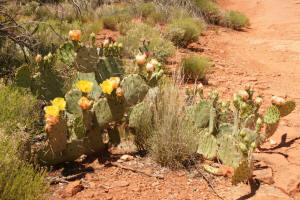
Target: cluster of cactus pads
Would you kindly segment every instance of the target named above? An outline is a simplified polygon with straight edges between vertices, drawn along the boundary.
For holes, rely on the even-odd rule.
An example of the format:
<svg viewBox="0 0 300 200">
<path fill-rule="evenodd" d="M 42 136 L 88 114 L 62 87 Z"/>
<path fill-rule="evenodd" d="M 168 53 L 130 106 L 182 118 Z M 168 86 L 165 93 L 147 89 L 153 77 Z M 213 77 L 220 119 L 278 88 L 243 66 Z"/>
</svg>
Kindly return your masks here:
<svg viewBox="0 0 300 200">
<path fill-rule="evenodd" d="M 217 158 L 224 164 L 234 168 L 234 174 L 232 178 L 232 183 L 235 184 L 246 180 L 252 176 L 252 156 L 254 151 L 258 147 L 274 134 L 278 126 L 280 118 L 290 114 L 295 108 L 295 102 L 286 100 L 279 97 L 272 97 L 272 104 L 267 110 L 265 115 L 260 114 L 259 110 L 262 103 L 262 97 L 258 96 L 254 98 L 253 89 L 248 87 L 233 96 L 233 108 L 231 108 L 231 102 L 227 101 L 226 103 L 219 100 L 217 91 L 213 91 L 208 98 L 204 98 L 202 86 L 192 89 L 187 89 L 187 112 L 189 116 L 189 120 L 193 121 L 198 130 L 199 140 L 197 152 L 201 154 L 207 159 L 212 160 Z M 199 93 L 200 99 L 197 103 L 193 104 L 196 98 Z"/>
<path fill-rule="evenodd" d="M 39 67 L 41 66 L 51 70 L 47 59 L 58 59 L 75 67 L 77 71 L 77 79 L 72 89 L 67 92 L 63 97 L 59 95 L 52 100 L 50 105 L 45 107 L 45 120 L 46 124 L 45 129 L 47 133 L 47 142 L 35 149 L 34 152 L 35 159 L 40 163 L 48 165 L 53 165 L 69 161 L 73 161 L 84 154 L 86 155 L 103 152 L 106 147 L 103 137 L 105 133 L 108 133 L 110 143 L 117 144 L 120 140 L 117 125 L 132 108 L 143 101 L 150 96 L 159 79 L 163 76 L 160 63 L 153 63 L 153 70 L 147 71 L 145 65 L 137 65 L 137 73 L 125 75 L 122 61 L 120 55 L 122 44 L 117 44 L 110 36 L 101 44 L 100 48 L 96 48 L 94 43 L 87 46 L 79 41 L 81 36 L 81 32 L 70 32 L 71 41 L 64 43 L 58 50 L 57 54 L 42 58 L 41 56 L 37 56 L 37 62 Z M 30 70 L 21 68 L 16 75 L 16 81 L 18 84 L 29 85 L 33 78 L 30 74 Z M 147 56 L 146 60 L 153 62 L 157 60 Z M 60 87 L 53 83 L 53 87 Z"/>
</svg>

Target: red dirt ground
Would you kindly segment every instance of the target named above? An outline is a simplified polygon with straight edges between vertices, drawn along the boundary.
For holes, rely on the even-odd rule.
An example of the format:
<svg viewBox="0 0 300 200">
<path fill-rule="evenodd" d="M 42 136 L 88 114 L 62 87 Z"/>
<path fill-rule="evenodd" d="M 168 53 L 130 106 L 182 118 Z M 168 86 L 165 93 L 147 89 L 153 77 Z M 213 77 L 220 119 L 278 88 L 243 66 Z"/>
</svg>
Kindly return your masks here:
<svg viewBox="0 0 300 200">
<path fill-rule="evenodd" d="M 224 99 L 231 97 L 233 93 L 248 83 L 252 84 L 258 93 L 264 94 L 265 104 L 270 104 L 270 96 L 275 95 L 292 98 L 300 105 L 300 0 L 219 0 L 220 5 L 224 8 L 241 11 L 249 17 L 251 22 L 251 28 L 243 32 L 239 32 L 219 27 L 209 26 L 199 42 L 201 49 L 201 54 L 210 56 L 214 61 L 216 65 L 208 78 L 209 86 L 205 89 L 217 88 Z M 156 164 L 148 158 L 142 158 L 135 155 L 133 160 L 119 164 L 138 170 L 144 173 L 163 176 L 164 179 L 149 177 L 141 173 L 122 169 L 111 164 L 119 158 L 124 151 L 114 151 L 108 161 L 103 157 L 80 162 L 62 168 L 49 175 L 67 176 L 75 172 L 71 170 L 90 172 L 78 179 L 82 182 L 61 183 L 51 187 L 52 193 L 50 199 L 162 199 L 200 199 L 219 199 L 195 168 L 189 171 L 171 171 Z M 283 200 L 300 199 L 300 107 L 298 106 L 294 112 L 282 120 L 278 130 L 271 139 L 277 143 L 273 144 L 269 142 L 264 145 L 262 150 L 255 153 L 256 160 L 254 173 L 260 184 L 251 191 L 249 186 L 245 184 L 232 187 L 227 178 L 221 177 L 213 177 L 209 174 L 205 174 L 220 195 L 225 199 Z"/>
</svg>

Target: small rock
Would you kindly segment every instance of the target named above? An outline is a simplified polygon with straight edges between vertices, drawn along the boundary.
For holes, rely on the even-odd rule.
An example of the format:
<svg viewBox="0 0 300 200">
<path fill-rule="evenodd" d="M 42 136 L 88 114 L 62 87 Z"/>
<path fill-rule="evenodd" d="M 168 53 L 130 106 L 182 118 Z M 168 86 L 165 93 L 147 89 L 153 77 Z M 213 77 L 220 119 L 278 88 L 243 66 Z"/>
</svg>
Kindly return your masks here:
<svg viewBox="0 0 300 200">
<path fill-rule="evenodd" d="M 256 170 L 254 171 L 253 174 L 255 177 L 256 178 L 267 184 L 273 184 L 274 182 L 271 168 L 264 168 L 266 169 Z"/>
<path fill-rule="evenodd" d="M 72 196 L 76 195 L 76 194 L 84 189 L 84 188 L 81 181 L 79 180 L 77 181 L 75 181 L 68 184 L 66 188 L 66 192 L 68 196 Z"/>
<path fill-rule="evenodd" d="M 125 187 L 129 186 L 129 183 L 126 181 L 115 181 L 114 183 L 113 181 L 112 187 Z"/>
<path fill-rule="evenodd" d="M 270 144 L 272 145 L 276 145 L 277 143 L 277 142 L 271 139 L 270 140 Z"/>
<path fill-rule="evenodd" d="M 123 157 L 122 155 L 120 159 L 124 161 L 130 161 L 134 159 L 134 157 L 130 155 L 123 155 Z"/>
</svg>

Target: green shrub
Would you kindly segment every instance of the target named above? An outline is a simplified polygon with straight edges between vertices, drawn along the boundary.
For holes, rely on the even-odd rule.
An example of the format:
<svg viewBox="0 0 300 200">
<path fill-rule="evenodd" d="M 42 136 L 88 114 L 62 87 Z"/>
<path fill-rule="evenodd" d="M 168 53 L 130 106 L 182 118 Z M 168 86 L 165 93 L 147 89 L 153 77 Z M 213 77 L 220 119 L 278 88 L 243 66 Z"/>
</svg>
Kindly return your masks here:
<svg viewBox="0 0 300 200">
<path fill-rule="evenodd" d="M 141 3 L 136 3 L 135 7 L 136 15 L 136 16 L 145 18 L 149 17 L 152 13 L 156 11 L 155 5 L 153 3 L 149 2 L 148 3 L 140 2 Z"/>
<path fill-rule="evenodd" d="M 165 62 L 167 58 L 175 54 L 175 48 L 172 43 L 173 42 L 167 41 L 161 37 L 159 31 L 155 29 L 148 25 L 141 23 L 137 22 L 133 22 L 121 32 L 126 32 L 126 34 L 118 39 L 118 41 L 123 43 L 125 56 L 132 58 L 139 52 L 139 47 L 141 43 L 140 40 L 142 38 L 146 38 L 150 37 L 151 38 L 151 42 L 149 47 L 149 51 L 161 62 Z"/>
<path fill-rule="evenodd" d="M 18 88 L 11 86 L 6 86 L 0 85 L 0 127 L 7 132 L 11 133 L 19 128 L 29 128 L 33 123 L 33 122 L 37 120 L 40 112 L 35 110 L 35 106 L 37 102 L 37 99 L 24 89 Z"/>
<path fill-rule="evenodd" d="M 45 19 L 53 17 L 51 11 L 45 6 L 38 6 L 40 7 L 36 8 L 35 13 L 35 18 L 39 20 L 44 19 L 42 18 L 47 18 Z"/>
<path fill-rule="evenodd" d="M 26 15 L 24 16 L 29 16 L 33 14 L 35 11 L 37 7 L 38 9 L 39 3 L 35 1 L 31 1 L 31 2 L 26 3 L 26 5 L 22 6 L 21 9 L 21 14 Z"/>
<path fill-rule="evenodd" d="M 23 152 L 19 152 L 18 146 L 18 138 L 10 136 L 4 136 L 4 134 L 0 132 L 0 158 L 1 162 L 0 169 L 0 199 L 5 200 L 37 200 L 45 198 L 45 196 L 49 186 L 44 180 L 45 176 L 45 171 L 41 171 L 37 170 L 34 166 L 24 161 L 20 160 L 18 155 Z"/>
<path fill-rule="evenodd" d="M 183 19 L 179 19 L 175 21 L 174 21 L 169 25 L 167 26 L 166 33 L 166 37 L 170 39 L 175 45 L 184 47 L 193 42 L 198 40 L 198 38 L 200 35 L 202 31 L 202 24 L 195 19 L 191 18 L 185 18 Z"/>
<path fill-rule="evenodd" d="M 154 119 L 153 128 L 150 139 L 147 140 L 150 154 L 155 160 L 165 166 L 168 166 L 174 168 L 182 167 L 187 162 L 191 159 L 193 154 L 196 150 L 197 146 L 197 142 L 195 139 L 195 130 L 192 129 L 189 123 L 184 114 L 184 109 L 180 99 L 180 90 L 179 86 L 174 83 L 165 83 L 161 88 L 158 94 L 154 108 Z"/>
<path fill-rule="evenodd" d="M 182 62 L 183 72 L 187 79 L 188 78 L 201 79 L 205 78 L 205 76 L 210 67 L 214 66 L 210 60 L 210 59 L 200 56 L 196 55 L 198 56 L 193 56 L 185 58 L 184 58 Z"/>
<path fill-rule="evenodd" d="M 233 29 L 237 30 L 241 30 L 241 29 L 250 25 L 249 19 L 243 14 L 239 12 L 235 11 L 226 11 L 225 13 L 224 20 L 225 24 L 224 25 Z"/>
<path fill-rule="evenodd" d="M 220 21 L 222 16 L 221 13 L 219 6 L 215 3 L 210 0 L 198 0 L 195 2 L 206 21 L 213 24 L 219 24 Z"/>
<path fill-rule="evenodd" d="M 104 16 L 102 19 L 104 27 L 105 28 L 113 30 L 117 30 L 116 29 L 118 22 L 118 18 L 115 16 Z"/>
</svg>

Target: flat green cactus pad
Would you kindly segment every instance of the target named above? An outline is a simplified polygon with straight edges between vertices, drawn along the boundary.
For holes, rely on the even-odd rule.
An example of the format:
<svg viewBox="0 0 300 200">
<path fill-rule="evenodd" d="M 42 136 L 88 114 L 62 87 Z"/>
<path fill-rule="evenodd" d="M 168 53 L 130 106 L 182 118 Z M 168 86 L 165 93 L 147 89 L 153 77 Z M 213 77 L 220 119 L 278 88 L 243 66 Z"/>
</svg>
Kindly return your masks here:
<svg viewBox="0 0 300 200">
<path fill-rule="evenodd" d="M 110 78 L 111 77 L 119 77 L 123 76 L 124 72 L 123 63 L 119 58 L 113 57 L 104 57 L 99 60 L 99 62 L 95 71 L 96 75 L 96 78 L 99 83 L 101 83 L 105 80 Z"/>
<path fill-rule="evenodd" d="M 198 128 L 203 128 L 208 127 L 210 116 L 210 102 L 207 100 L 201 100 L 196 104 L 188 108 L 187 112 L 191 117 L 195 124 Z"/>
<path fill-rule="evenodd" d="M 28 88 L 31 86 L 31 73 L 28 65 L 24 65 L 22 66 L 16 71 L 15 78 L 15 83 L 18 85 L 16 86 Z"/>
<path fill-rule="evenodd" d="M 151 126 L 152 122 L 153 113 L 152 113 L 150 108 L 147 103 L 143 102 L 142 102 L 133 107 L 133 108 L 130 114 L 129 119 L 129 127 L 136 129 L 137 131 L 141 131 L 144 128 L 148 128 L 146 127 Z"/>
<path fill-rule="evenodd" d="M 237 166 L 239 167 L 235 168 L 233 176 L 231 181 L 233 185 L 237 185 L 237 184 L 247 180 L 251 175 L 251 169 L 248 162 L 246 161 L 248 160 L 244 160 Z"/>
<path fill-rule="evenodd" d="M 108 101 L 106 98 L 102 98 L 100 99 L 94 103 L 92 110 L 95 114 L 98 125 L 101 129 L 106 127 L 111 121 L 112 123 L 113 117 L 112 112 L 108 103 Z"/>
<path fill-rule="evenodd" d="M 72 126 L 73 124 L 73 128 L 74 134 L 75 135 L 77 139 L 81 139 L 81 138 L 85 137 L 85 130 L 84 126 L 83 117 L 81 114 L 78 114 L 73 121 Z M 75 139 L 74 136 L 73 138 Z"/>
<path fill-rule="evenodd" d="M 149 89 L 149 87 L 146 83 L 142 77 L 136 74 L 132 74 L 123 79 L 123 80 L 121 83 L 121 87 L 124 93 L 124 97 L 126 104 L 130 105 L 134 105 L 142 101 L 146 95 Z"/>
<path fill-rule="evenodd" d="M 61 45 L 58 51 L 58 59 L 59 59 L 64 63 L 70 65 L 74 62 L 74 59 L 76 55 L 76 53 L 74 49 L 74 44 L 71 42 L 66 42 L 62 45 Z"/>
<path fill-rule="evenodd" d="M 275 106 L 274 105 L 270 106 L 267 110 L 264 118 L 264 122 L 268 124 L 274 124 L 278 122 L 280 118 L 280 112 L 278 108 Z"/>
<path fill-rule="evenodd" d="M 96 100 L 101 96 L 102 92 L 102 91 L 97 81 L 96 82 L 95 74 L 94 72 L 88 73 L 86 73 L 78 72 L 78 80 L 86 80 L 93 83 L 93 86 L 91 92 L 90 91 L 89 96 L 93 98 L 95 100 Z"/>
<path fill-rule="evenodd" d="M 205 169 L 204 170 L 212 174 L 217 175 L 219 174 L 219 168 L 216 168 L 209 165 L 204 164 L 204 165 L 201 166 Z"/>
<path fill-rule="evenodd" d="M 73 89 L 69 91 L 65 96 L 67 108 L 67 112 L 71 113 L 72 114 L 78 114 L 82 112 L 82 111 L 79 105 L 78 104 L 79 99 L 82 97 L 82 92 L 80 90 L 76 89 Z"/>
<path fill-rule="evenodd" d="M 218 146 L 217 143 L 217 139 L 213 135 L 208 132 L 208 129 L 206 129 L 200 133 L 199 136 L 199 141 L 198 146 L 197 153 L 202 154 L 205 158 L 209 160 L 213 160 L 217 155 L 217 150 Z"/>
<path fill-rule="evenodd" d="M 219 125 L 218 132 L 216 136 L 218 137 L 216 138 L 218 138 L 225 134 L 231 135 L 233 132 L 233 128 L 232 124 L 227 123 L 223 123 Z"/>
<path fill-rule="evenodd" d="M 295 110 L 296 106 L 296 103 L 293 101 L 288 101 L 282 106 L 278 106 L 278 108 L 280 112 L 280 116 L 283 117 L 287 116 L 288 115 L 294 110 Z"/>
<path fill-rule="evenodd" d="M 95 72 L 98 63 L 99 57 L 97 53 L 97 49 L 96 48 L 84 46 L 85 47 L 81 47 L 78 49 L 75 61 L 76 66 L 77 70 L 81 72 L 88 73 Z"/>
<path fill-rule="evenodd" d="M 217 139 L 219 147 L 218 152 L 218 157 L 222 162 L 224 164 L 233 167 L 237 167 L 243 158 L 243 154 L 239 148 L 237 144 L 237 142 L 233 136 L 234 135 L 224 134 L 222 136 Z"/>
<path fill-rule="evenodd" d="M 266 124 L 266 127 L 265 132 L 266 138 L 269 138 L 274 134 L 278 127 L 279 123 L 278 121 L 277 123 L 271 124 Z"/>
</svg>

